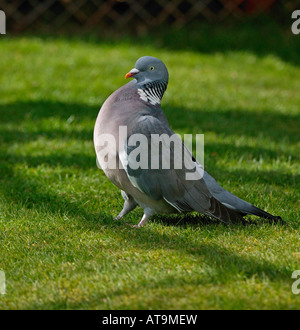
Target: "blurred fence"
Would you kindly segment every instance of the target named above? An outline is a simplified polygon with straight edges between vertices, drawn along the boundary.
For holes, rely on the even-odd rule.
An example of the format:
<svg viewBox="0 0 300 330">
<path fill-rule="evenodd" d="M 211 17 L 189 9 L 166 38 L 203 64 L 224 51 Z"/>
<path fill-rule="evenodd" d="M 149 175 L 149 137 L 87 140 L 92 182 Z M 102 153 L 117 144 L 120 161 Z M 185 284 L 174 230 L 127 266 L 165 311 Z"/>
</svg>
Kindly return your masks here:
<svg viewBox="0 0 300 330">
<path fill-rule="evenodd" d="M 251 15 L 256 15 L 263 12 L 271 12 L 278 16 L 291 13 L 299 4 L 299 0 L 197 0 L 118 0 L 46 0 L 42 1 L 36 0 L 18 0 L 12 1 L 0 0 L 0 9 L 5 12 L 7 20 L 7 30 L 11 32 L 18 32 L 35 29 L 48 29 L 52 31 L 62 29 L 68 26 L 84 28 L 105 27 L 103 28 L 115 29 L 135 27 L 143 27 L 144 29 L 154 28 L 162 24 L 180 27 L 194 21 L 208 20 L 211 21 L 220 21 L 234 17 L 239 19 Z"/>
</svg>

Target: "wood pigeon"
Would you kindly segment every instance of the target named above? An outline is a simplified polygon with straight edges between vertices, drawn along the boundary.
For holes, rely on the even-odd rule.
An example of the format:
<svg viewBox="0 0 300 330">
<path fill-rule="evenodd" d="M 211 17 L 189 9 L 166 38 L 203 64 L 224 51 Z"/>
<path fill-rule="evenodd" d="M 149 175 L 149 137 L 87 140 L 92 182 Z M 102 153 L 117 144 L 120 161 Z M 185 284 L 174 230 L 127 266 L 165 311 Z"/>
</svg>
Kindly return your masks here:
<svg viewBox="0 0 300 330">
<path fill-rule="evenodd" d="M 254 215 L 274 221 L 281 221 L 280 217 L 274 216 L 241 199 L 227 191 L 218 184 L 214 178 L 205 171 L 182 141 L 180 137 L 172 131 L 163 112 L 160 104 L 168 83 L 169 75 L 165 64 L 159 59 L 149 56 L 145 56 L 138 59 L 134 69 L 128 72 L 124 78 L 135 78 L 111 94 L 101 108 L 96 121 L 94 131 L 94 143 L 97 156 L 97 161 L 110 181 L 121 189 L 121 193 L 124 199 L 124 207 L 115 220 L 120 219 L 138 205 L 144 210 L 144 214 L 137 227 L 143 226 L 152 215 L 159 214 L 184 213 L 194 211 L 216 218 L 226 223 L 242 221 L 244 216 L 248 214 Z M 193 180 L 188 178 L 190 174 L 194 174 Z"/>
</svg>

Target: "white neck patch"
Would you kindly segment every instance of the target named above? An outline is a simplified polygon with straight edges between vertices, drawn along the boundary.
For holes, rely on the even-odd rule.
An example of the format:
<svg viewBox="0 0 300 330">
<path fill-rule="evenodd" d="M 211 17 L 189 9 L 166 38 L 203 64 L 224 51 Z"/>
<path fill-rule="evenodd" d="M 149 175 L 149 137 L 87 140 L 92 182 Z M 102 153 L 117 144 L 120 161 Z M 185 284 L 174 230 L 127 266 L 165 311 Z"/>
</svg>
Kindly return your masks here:
<svg viewBox="0 0 300 330">
<path fill-rule="evenodd" d="M 149 90 L 137 89 L 139 95 L 142 100 L 149 103 L 153 105 L 157 105 L 160 104 L 161 100 L 157 94 L 152 90 Z"/>
<path fill-rule="evenodd" d="M 140 87 L 142 88 L 138 88 L 137 91 L 141 99 L 146 102 L 151 104 L 152 105 L 160 105 L 162 98 L 167 87 L 167 81 L 154 81 L 145 84 Z"/>
</svg>

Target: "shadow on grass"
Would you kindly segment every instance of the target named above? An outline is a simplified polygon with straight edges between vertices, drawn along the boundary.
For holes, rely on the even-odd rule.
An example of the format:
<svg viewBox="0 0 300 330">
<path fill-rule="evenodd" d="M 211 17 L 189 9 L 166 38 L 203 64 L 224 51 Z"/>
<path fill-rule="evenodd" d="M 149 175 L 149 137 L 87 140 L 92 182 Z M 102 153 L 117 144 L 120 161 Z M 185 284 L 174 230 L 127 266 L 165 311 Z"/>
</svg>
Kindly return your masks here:
<svg viewBox="0 0 300 330">
<path fill-rule="evenodd" d="M 1 124 L 0 137 L 2 142 L 21 141 L 29 141 L 41 136 L 49 138 L 60 138 L 65 139 L 72 138 L 76 138 L 84 140 L 92 140 L 93 136 L 93 125 L 88 129 L 76 129 L 76 124 L 85 121 L 95 122 L 100 106 L 93 106 L 84 104 L 42 101 L 34 102 L 18 102 L 10 104 L 0 104 L 0 120 Z M 265 137 L 279 143 L 283 140 L 287 142 L 298 142 L 299 138 L 299 134 L 300 116 L 289 114 L 285 114 L 274 112 L 249 112 L 242 109 L 238 110 L 228 109 L 219 110 L 198 108 L 192 109 L 182 109 L 182 107 L 176 107 L 167 105 L 163 106 L 164 111 L 173 130 L 184 130 L 188 133 L 204 133 L 208 131 L 229 136 Z M 52 128 L 40 130 L 39 127 L 41 119 L 54 118 L 61 120 L 66 126 L 62 129 Z M 67 121 L 72 115 L 75 121 L 68 126 Z M 24 128 L 23 123 L 30 123 L 30 128 Z M 188 123 L 184 118 L 187 113 Z"/>
<path fill-rule="evenodd" d="M 54 166 L 76 167 L 84 169 L 95 168 L 95 157 L 89 154 L 94 154 L 92 141 L 93 137 L 93 125 L 98 112 L 98 107 L 89 106 L 91 105 L 40 101 L 38 102 L 19 102 L 0 106 L 0 138 L 1 160 L 13 164 L 26 164 L 33 167 L 43 164 Z M 185 109 L 167 106 L 166 113 L 171 127 L 176 131 L 180 130 L 186 133 L 198 133 L 213 132 L 221 136 L 230 137 L 234 140 L 236 136 L 242 136 L 260 139 L 265 138 L 275 142 L 295 143 L 299 141 L 300 116 L 273 112 L 259 113 L 226 109 L 221 111 L 217 111 L 213 109 Z M 268 148 L 265 144 L 254 148 L 246 145 L 234 145 L 222 142 L 218 143 L 205 140 L 206 164 L 214 164 L 206 169 L 213 175 L 246 178 L 246 182 L 255 182 L 259 180 L 264 183 L 273 183 L 284 186 L 294 184 L 297 177 L 288 173 L 262 170 L 256 171 L 249 170 L 232 172 L 223 168 L 216 167 L 216 160 L 230 156 L 230 159 L 262 159 L 266 161 L 277 161 L 282 157 L 292 160 L 298 158 L 298 154 L 292 153 L 282 148 L 278 149 Z M 90 152 L 86 154 L 79 153 L 70 149 L 67 153 L 63 150 L 56 150 L 44 155 L 34 155 L 29 154 L 25 156 L 9 151 L 9 146 L 14 143 L 28 143 L 40 138 L 49 139 L 56 139 L 61 141 L 78 140 L 90 143 Z M 52 128 L 50 123 L 46 128 L 40 128 L 40 121 L 52 118 L 58 119 L 61 123 L 60 128 Z M 66 123 L 71 116 L 75 119 L 71 124 Z M 183 112 L 187 114 L 188 122 L 184 119 Z M 77 125 L 85 121 L 85 127 Z"/>
<path fill-rule="evenodd" d="M 13 166 L 8 165 L 4 165 L 0 162 L 1 181 L 6 183 L 0 185 L 0 193 L 10 202 L 28 209 L 36 209 L 42 212 L 48 212 L 53 213 L 53 216 L 61 216 L 66 215 L 70 216 L 75 220 L 81 220 L 84 227 L 94 228 L 97 230 L 100 221 L 102 226 L 105 223 L 111 223 L 112 216 L 104 211 L 100 210 L 95 213 L 88 212 L 87 207 L 82 206 L 79 201 L 72 202 L 62 194 L 59 194 L 52 191 L 50 186 L 43 184 L 43 177 L 39 180 L 26 176 L 19 170 L 13 169 Z"/>
<path fill-rule="evenodd" d="M 290 24 L 292 23 L 289 15 L 288 20 L 289 24 L 284 25 L 268 16 L 263 15 L 254 19 L 245 20 L 232 20 L 222 23 L 210 22 L 197 23 L 178 29 L 165 26 L 157 30 L 150 33 L 139 36 L 121 31 L 121 33 L 113 34 L 101 30 L 101 34 L 97 31 L 79 31 L 75 34 L 71 31 L 64 34 L 38 35 L 39 37 L 50 38 L 62 38 L 68 40 L 73 40 L 101 45 L 108 45 L 110 46 L 123 44 L 128 47 L 137 45 L 140 47 L 155 49 L 182 51 L 189 51 L 210 54 L 216 53 L 241 52 L 251 52 L 259 57 L 268 56 L 275 56 L 286 62 L 296 65 L 300 65 L 300 41 L 298 37 L 291 32 Z"/>
<path fill-rule="evenodd" d="M 188 257 L 196 257 L 203 266 L 210 265 L 211 271 L 203 272 L 203 276 L 192 276 L 192 272 L 187 276 L 168 273 L 168 269 L 163 270 L 158 279 L 153 280 L 142 277 L 136 280 L 132 283 L 133 287 L 116 285 L 108 292 L 107 290 L 94 292 L 78 301 L 69 301 L 68 298 L 58 298 L 54 301 L 45 299 L 42 305 L 39 303 L 33 303 L 25 307 L 28 309 L 72 309 L 85 308 L 85 306 L 95 306 L 102 309 L 112 309 L 107 302 L 107 298 L 112 301 L 119 296 L 122 302 L 122 295 L 127 297 L 123 305 L 125 309 L 130 308 L 130 300 L 134 293 L 138 296 L 141 290 L 142 295 L 146 292 L 167 292 L 164 290 L 174 290 L 174 294 L 177 295 L 176 288 L 184 287 L 185 285 L 198 287 L 208 285 L 219 286 L 234 285 L 235 282 L 244 282 L 248 279 L 255 278 L 256 280 L 268 281 L 268 286 L 272 282 L 280 282 L 281 287 L 283 284 L 290 285 L 290 275 L 292 271 L 286 264 L 279 265 L 265 259 L 246 255 L 247 254 L 240 255 L 229 248 L 205 241 L 197 242 L 197 240 L 188 240 L 177 233 L 161 233 L 148 226 L 141 229 L 136 229 L 117 227 L 114 226 L 106 229 L 115 237 L 117 236 L 120 242 L 125 242 L 139 250 L 143 249 L 147 253 L 152 250 L 177 251 L 183 256 Z M 220 237 L 224 234 L 223 230 L 220 230 Z M 241 226 L 236 226 L 237 230 L 241 230 Z M 128 282 L 132 280 L 131 276 L 128 276 Z M 130 272 L 130 268 L 126 268 L 126 272 Z M 199 301 L 199 309 L 201 306 L 201 301 Z M 215 228 L 216 225 L 209 225 Z M 215 230 L 214 235 L 218 236 Z M 197 288 L 194 293 L 197 295 Z"/>
<path fill-rule="evenodd" d="M 157 35 L 155 39 L 150 37 L 153 43 L 163 48 L 178 50 L 190 50 L 202 53 L 225 53 L 234 51 L 249 52 L 254 54 L 260 57 L 273 55 L 278 57 L 284 61 L 296 65 L 300 65 L 300 43 L 299 38 L 292 34 L 289 26 L 283 26 L 271 18 L 266 17 L 262 17 L 255 20 L 247 20 L 222 24 L 197 24 L 189 28 L 177 30 L 166 29 L 164 33 Z"/>
</svg>

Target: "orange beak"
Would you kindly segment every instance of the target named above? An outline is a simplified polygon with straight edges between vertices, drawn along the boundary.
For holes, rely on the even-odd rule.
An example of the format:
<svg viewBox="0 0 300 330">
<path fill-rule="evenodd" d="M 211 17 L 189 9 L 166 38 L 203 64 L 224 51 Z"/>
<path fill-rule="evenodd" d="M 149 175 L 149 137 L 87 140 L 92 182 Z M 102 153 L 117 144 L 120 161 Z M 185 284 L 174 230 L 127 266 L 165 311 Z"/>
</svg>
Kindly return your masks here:
<svg viewBox="0 0 300 330">
<path fill-rule="evenodd" d="M 130 78 L 134 76 L 135 75 L 130 72 L 129 72 L 125 75 L 125 79 L 126 79 Z"/>
<path fill-rule="evenodd" d="M 125 75 L 125 79 L 127 79 L 133 77 L 140 72 L 140 71 L 134 68 L 135 69 L 133 69 L 130 71 Z"/>
</svg>

